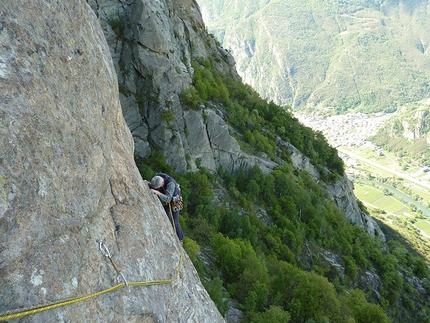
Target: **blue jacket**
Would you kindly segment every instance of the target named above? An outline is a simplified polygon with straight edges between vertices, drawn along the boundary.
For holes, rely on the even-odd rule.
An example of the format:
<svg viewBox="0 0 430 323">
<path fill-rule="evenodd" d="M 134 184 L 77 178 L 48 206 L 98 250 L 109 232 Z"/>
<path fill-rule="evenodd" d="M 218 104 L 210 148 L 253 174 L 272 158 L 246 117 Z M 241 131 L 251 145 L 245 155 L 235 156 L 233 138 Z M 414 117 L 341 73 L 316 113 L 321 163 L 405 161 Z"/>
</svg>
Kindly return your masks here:
<svg viewBox="0 0 430 323">
<path fill-rule="evenodd" d="M 164 185 L 159 190 L 163 195 L 160 196 L 160 200 L 165 203 L 171 203 L 173 198 L 173 200 L 178 197 L 180 192 L 179 189 L 178 185 L 174 179 L 170 176 L 164 173 L 158 173 L 155 175 L 162 177 L 164 180 Z"/>
</svg>

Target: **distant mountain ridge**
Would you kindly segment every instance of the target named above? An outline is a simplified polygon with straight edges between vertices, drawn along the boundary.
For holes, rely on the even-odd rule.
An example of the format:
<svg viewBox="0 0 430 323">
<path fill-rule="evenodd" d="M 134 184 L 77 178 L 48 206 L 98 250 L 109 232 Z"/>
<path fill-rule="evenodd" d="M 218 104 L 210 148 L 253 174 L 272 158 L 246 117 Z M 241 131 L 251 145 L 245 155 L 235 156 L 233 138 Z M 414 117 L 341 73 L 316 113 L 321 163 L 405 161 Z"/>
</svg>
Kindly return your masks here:
<svg viewBox="0 0 430 323">
<path fill-rule="evenodd" d="M 419 101 L 430 96 L 430 59 L 429 55 L 430 35 L 430 16 L 428 10 L 428 1 L 377 1 L 373 0 L 323 1 L 312 0 L 308 1 L 250 1 L 198 0 L 208 31 L 214 34 L 224 48 L 229 49 L 235 58 L 239 75 L 263 96 L 281 105 L 290 105 L 293 109 L 310 111 L 317 109 L 319 113 L 340 113 L 353 110 L 366 112 L 391 111 L 407 103 Z"/>
</svg>

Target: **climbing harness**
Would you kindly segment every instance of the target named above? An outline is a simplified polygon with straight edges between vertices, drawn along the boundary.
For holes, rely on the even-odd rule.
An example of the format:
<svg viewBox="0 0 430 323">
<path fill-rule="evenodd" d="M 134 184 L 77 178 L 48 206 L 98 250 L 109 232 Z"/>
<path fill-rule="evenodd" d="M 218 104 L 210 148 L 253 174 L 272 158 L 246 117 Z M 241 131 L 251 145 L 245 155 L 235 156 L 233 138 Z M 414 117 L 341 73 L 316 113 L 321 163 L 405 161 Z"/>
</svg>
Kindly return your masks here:
<svg viewBox="0 0 430 323">
<path fill-rule="evenodd" d="M 112 257 L 107 247 L 101 238 L 97 238 L 96 241 L 99 245 L 99 248 L 103 255 L 109 258 L 109 259 L 117 274 L 117 282 L 120 283 L 121 281 L 120 277 L 122 277 L 123 280 L 127 287 L 128 286 L 129 286 L 127 281 L 123 274 L 119 269 L 115 263 L 112 259 Z"/>
<path fill-rule="evenodd" d="M 7 312 L 0 312 L 0 321 L 4 321 L 26 316 L 50 310 L 64 306 L 69 305 L 87 300 L 107 293 L 115 291 L 123 287 L 128 286 L 130 289 L 130 286 L 136 287 L 143 286 L 167 284 L 171 283 L 179 277 L 180 269 L 182 265 L 183 257 L 182 251 L 179 243 L 179 239 L 176 239 L 177 246 L 179 253 L 179 261 L 174 274 L 171 278 L 165 279 L 136 282 L 128 282 L 115 263 L 113 262 L 112 257 L 107 247 L 102 240 L 98 238 L 96 241 L 100 250 L 104 256 L 108 257 L 117 273 L 117 280 L 120 281 L 120 277 L 125 281 L 109 288 L 95 293 L 84 296 L 72 298 L 37 306 L 6 311 Z"/>
</svg>

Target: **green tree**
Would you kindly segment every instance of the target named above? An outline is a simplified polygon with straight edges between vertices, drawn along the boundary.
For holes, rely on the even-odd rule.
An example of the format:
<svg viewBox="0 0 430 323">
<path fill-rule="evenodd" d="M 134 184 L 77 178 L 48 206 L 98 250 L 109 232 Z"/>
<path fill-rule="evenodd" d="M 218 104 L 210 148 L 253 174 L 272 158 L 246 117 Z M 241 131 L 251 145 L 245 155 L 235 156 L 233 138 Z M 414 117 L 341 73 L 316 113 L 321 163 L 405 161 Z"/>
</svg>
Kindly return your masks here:
<svg viewBox="0 0 430 323">
<path fill-rule="evenodd" d="M 243 270 L 239 278 L 238 285 L 239 289 L 238 290 L 237 295 L 241 300 L 245 299 L 247 295 L 250 291 L 254 291 L 258 297 L 259 307 L 259 311 L 261 311 L 267 301 L 268 291 L 266 288 L 264 292 L 265 296 L 265 302 L 261 305 L 262 296 L 263 292 L 262 291 L 263 289 L 260 285 L 266 286 L 269 282 L 269 277 L 267 267 L 265 263 L 265 259 L 256 255 L 256 254 L 252 249 L 248 254 L 243 260 L 242 266 Z M 248 246 L 249 251 L 250 250 L 250 246 Z"/>
<path fill-rule="evenodd" d="M 245 311 L 249 312 L 250 311 L 263 311 L 265 307 L 268 300 L 269 291 L 266 285 L 257 280 L 252 286 L 252 287 L 244 301 L 244 307 Z"/>
<path fill-rule="evenodd" d="M 392 321 L 386 314 L 383 309 L 379 305 L 371 304 L 366 301 L 365 294 L 361 290 L 355 289 L 350 291 L 345 297 L 345 301 L 350 310 L 351 311 L 356 323 L 370 323 L 368 322 L 377 323 L 391 323 Z"/>
<path fill-rule="evenodd" d="M 249 242 L 247 243 L 240 239 L 232 239 L 225 237 L 220 233 L 218 233 L 213 240 L 212 245 L 215 253 L 216 253 L 218 262 L 227 282 L 232 283 L 237 282 L 237 277 L 239 277 L 243 271 L 243 261 L 246 257 L 247 253 L 255 253 L 250 245 Z"/>
<path fill-rule="evenodd" d="M 416 259 L 413 265 L 413 271 L 415 275 L 421 279 L 423 279 L 429 275 L 429 270 L 428 270 L 426 262 L 421 258 L 417 258 L 419 259 Z"/>
<path fill-rule="evenodd" d="M 311 272 L 312 273 L 300 273 L 296 278 L 296 285 L 292 292 L 292 300 L 298 305 L 290 310 L 294 321 L 305 322 L 312 319 L 318 321 L 325 316 L 330 322 L 335 323 L 337 322 L 342 323 L 344 322 L 344 318 L 341 312 L 341 308 L 339 299 L 333 285 L 325 278 Z"/>
<path fill-rule="evenodd" d="M 194 82 L 194 84 L 195 88 L 200 98 L 200 99 L 204 101 L 208 99 L 207 87 L 204 81 L 200 79 L 199 79 Z"/>
<path fill-rule="evenodd" d="M 196 205 L 200 197 L 213 197 L 214 194 L 211 188 L 212 182 L 212 178 L 210 178 L 208 174 L 203 171 L 203 172 L 192 173 L 188 173 L 187 175 L 189 190 L 190 190 L 189 201 L 191 205 Z"/>
<path fill-rule="evenodd" d="M 345 256 L 343 259 L 345 267 L 345 271 L 346 273 L 350 278 L 354 279 L 356 278 L 358 273 L 356 264 L 354 258 L 350 256 Z"/>
<path fill-rule="evenodd" d="M 227 208 L 222 208 L 221 211 L 221 223 L 220 230 L 222 233 L 230 238 L 239 238 L 243 237 L 243 232 L 241 224 L 241 218 L 239 214 L 237 209 L 231 210 L 225 209 Z"/>
<path fill-rule="evenodd" d="M 230 307 L 230 300 L 229 295 L 227 292 L 223 291 L 223 281 L 218 277 L 217 277 L 212 280 L 208 282 L 204 281 L 203 280 L 203 284 L 208 293 L 220 312 L 223 316 L 227 313 Z"/>
<path fill-rule="evenodd" d="M 200 246 L 193 240 L 187 237 L 185 237 L 183 244 L 184 248 L 189 256 L 191 261 L 194 262 L 197 260 L 198 254 L 200 250 Z"/>
<path fill-rule="evenodd" d="M 199 217 L 200 216 L 206 219 L 213 227 L 217 232 L 220 226 L 221 218 L 220 212 L 214 203 L 212 197 L 206 196 L 202 196 L 198 198 L 197 205 L 194 212 L 195 216 Z"/>
<path fill-rule="evenodd" d="M 201 103 L 202 103 L 202 99 L 200 98 L 199 94 L 195 88 L 193 87 L 189 87 L 189 88 L 184 91 L 184 92 L 180 94 L 180 101 L 183 106 L 187 107 L 192 110 L 196 110 Z"/>
<path fill-rule="evenodd" d="M 247 198 L 251 200 L 254 200 L 259 194 L 261 189 L 259 184 L 254 180 L 250 180 L 248 183 L 246 191 L 247 191 Z"/>
<path fill-rule="evenodd" d="M 262 313 L 257 313 L 253 315 L 250 321 L 252 323 L 288 323 L 290 320 L 290 314 L 282 309 L 281 307 L 277 306 L 272 306 L 264 312 Z"/>
</svg>

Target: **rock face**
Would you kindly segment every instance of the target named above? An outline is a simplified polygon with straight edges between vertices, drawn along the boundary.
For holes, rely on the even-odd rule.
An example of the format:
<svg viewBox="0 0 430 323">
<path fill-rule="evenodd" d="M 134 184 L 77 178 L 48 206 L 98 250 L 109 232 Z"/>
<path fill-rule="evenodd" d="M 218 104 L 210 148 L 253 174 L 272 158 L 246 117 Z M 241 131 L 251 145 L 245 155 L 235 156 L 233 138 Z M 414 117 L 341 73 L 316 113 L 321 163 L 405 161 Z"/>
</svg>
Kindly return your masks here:
<svg viewBox="0 0 430 323">
<path fill-rule="evenodd" d="M 429 137 L 430 135 L 427 130 L 427 125 L 430 119 L 430 115 L 428 106 L 421 106 L 416 110 L 414 114 L 408 118 L 402 121 L 403 132 L 402 136 L 406 138 L 411 141 L 425 137 Z"/>
<path fill-rule="evenodd" d="M 333 183 L 327 184 L 327 190 L 329 194 L 333 199 L 334 203 L 343 211 L 350 222 L 363 228 L 366 232 L 372 236 L 377 236 L 384 242 L 386 237 L 374 219 L 369 215 L 361 210 L 359 207 L 353 191 L 353 184 L 345 175 Z M 320 175 L 315 167 L 311 163 L 309 159 L 293 146 L 291 144 L 279 140 L 277 145 L 282 145 L 290 151 L 292 162 L 294 167 L 301 170 L 305 170 L 318 181 L 320 179 Z"/>
<path fill-rule="evenodd" d="M 120 83 L 120 98 L 125 118 L 134 138 L 135 144 L 135 153 L 141 157 L 148 157 L 151 151 L 149 143 L 163 153 L 167 162 L 180 172 L 196 170 L 198 166 L 214 170 L 221 166 L 231 171 L 243 166 L 253 166 L 258 160 L 241 152 L 235 139 L 229 135 L 228 127 L 221 117 L 217 116 L 216 111 L 208 108 L 203 111 L 185 111 L 181 105 L 179 97 L 191 84 L 193 73 L 191 61 L 212 58 L 218 72 L 232 74 L 237 77 L 232 56 L 216 44 L 213 38 L 208 37 L 197 3 L 193 0 L 182 1 L 154 0 L 127 1 L 111 0 L 90 0 L 89 3 L 100 20 L 111 50 Z"/>
<path fill-rule="evenodd" d="M 18 0 L 0 2 L 0 262 L 0 318 L 9 310 L 41 305 L 66 299 L 91 295 L 96 297 L 21 318 L 19 322 L 218 322 L 224 321 L 201 284 L 194 268 L 179 244 L 160 203 L 149 191 L 140 176 L 134 162 L 134 142 L 122 114 L 118 93 L 118 82 L 110 51 L 96 16 L 85 1 Z M 107 258 L 100 251 L 96 238 L 102 238 L 112 255 L 112 259 L 129 282 L 173 280 L 162 284 L 117 289 L 97 296 L 92 295 L 117 285 L 117 274 Z M 175 276 L 178 267 L 181 271 Z"/>
<path fill-rule="evenodd" d="M 348 219 L 352 224 L 357 225 L 363 228 L 369 235 L 373 236 L 377 236 L 380 240 L 385 241 L 385 236 L 381 229 L 373 218 L 368 214 L 362 211 L 359 207 L 353 191 L 353 184 L 345 175 L 340 179 L 328 187 L 328 190 L 331 196 L 333 196 L 334 201 L 339 208 L 344 211 Z"/>
</svg>

